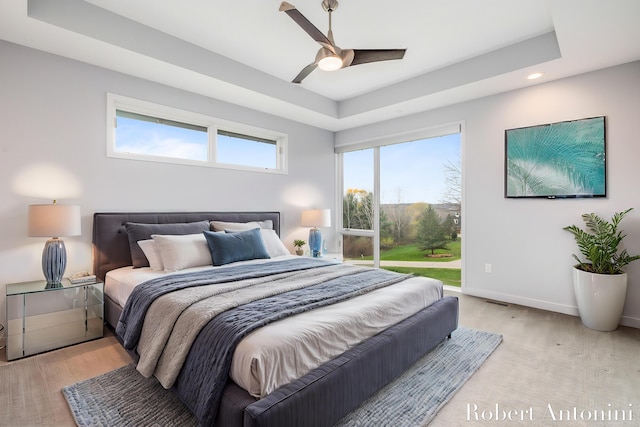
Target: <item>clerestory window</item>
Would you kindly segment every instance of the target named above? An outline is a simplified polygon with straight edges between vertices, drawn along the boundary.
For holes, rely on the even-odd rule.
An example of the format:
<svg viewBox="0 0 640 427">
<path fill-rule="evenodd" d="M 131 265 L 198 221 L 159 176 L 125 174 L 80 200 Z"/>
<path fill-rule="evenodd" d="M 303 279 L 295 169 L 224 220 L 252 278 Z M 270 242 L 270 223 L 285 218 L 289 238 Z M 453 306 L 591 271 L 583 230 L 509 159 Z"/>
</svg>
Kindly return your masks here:
<svg viewBox="0 0 640 427">
<path fill-rule="evenodd" d="M 108 124 L 107 153 L 108 157 L 225 168 L 285 174 L 287 171 L 286 164 L 287 135 L 269 130 L 223 120 L 200 114 L 115 95 L 108 94 Z"/>
</svg>

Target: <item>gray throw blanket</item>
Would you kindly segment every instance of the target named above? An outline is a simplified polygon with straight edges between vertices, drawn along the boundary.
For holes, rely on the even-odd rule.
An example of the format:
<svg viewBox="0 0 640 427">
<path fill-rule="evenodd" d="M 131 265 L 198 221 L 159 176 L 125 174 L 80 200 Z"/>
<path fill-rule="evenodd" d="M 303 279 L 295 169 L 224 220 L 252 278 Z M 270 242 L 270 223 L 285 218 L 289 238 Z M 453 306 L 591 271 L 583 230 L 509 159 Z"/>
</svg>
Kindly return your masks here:
<svg viewBox="0 0 640 427">
<path fill-rule="evenodd" d="M 227 381 L 235 347 L 247 334 L 260 327 L 288 316 L 336 303 L 403 280 L 408 276 L 387 271 L 360 267 L 344 266 L 349 272 L 342 276 L 318 284 L 257 300 L 219 314 L 207 323 L 197 336 L 174 385 L 174 390 L 197 417 L 202 425 L 213 425 L 218 411 L 223 389 Z M 131 348 L 135 348 L 141 333 L 144 316 L 154 299 L 169 292 L 191 286 L 199 286 L 278 274 L 285 272 L 327 267 L 336 268 L 335 264 L 310 258 L 298 258 L 293 260 L 236 266 L 217 270 L 181 275 L 175 275 L 153 280 L 138 286 L 129 298 L 118 325 L 117 332 Z"/>
<path fill-rule="evenodd" d="M 171 275 L 151 280 L 135 287 L 124 307 L 116 328 L 116 333 L 121 339 L 125 348 L 130 350 L 135 349 L 141 334 L 144 319 L 149 307 L 156 298 L 171 292 L 189 287 L 202 286 L 239 280 L 261 277 L 281 273 L 302 270 L 319 267 L 325 267 L 331 264 L 322 260 L 310 258 L 297 258 L 292 260 L 255 264 L 241 265 L 213 270 L 209 270 L 193 273 Z"/>
<path fill-rule="evenodd" d="M 203 426 L 213 425 L 217 415 L 223 390 L 227 380 L 235 348 L 241 339 L 257 328 L 292 315 L 339 302 L 370 291 L 402 281 L 408 276 L 384 270 L 365 268 L 355 270 L 353 274 L 334 279 L 320 284 L 249 303 L 218 315 L 208 323 L 197 337 L 177 379 L 175 389 L 181 399 L 197 417 Z"/>
</svg>

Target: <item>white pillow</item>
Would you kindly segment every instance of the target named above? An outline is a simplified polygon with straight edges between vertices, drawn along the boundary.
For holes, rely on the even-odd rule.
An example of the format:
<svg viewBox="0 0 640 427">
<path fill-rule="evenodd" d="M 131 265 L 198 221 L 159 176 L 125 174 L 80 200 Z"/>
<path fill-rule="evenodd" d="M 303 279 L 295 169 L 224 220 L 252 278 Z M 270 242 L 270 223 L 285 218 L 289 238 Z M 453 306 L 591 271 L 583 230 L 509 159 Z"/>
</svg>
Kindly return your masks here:
<svg viewBox="0 0 640 427">
<path fill-rule="evenodd" d="M 165 271 L 175 271 L 193 267 L 212 265 L 212 260 L 210 251 L 203 233 L 198 234 L 180 235 L 153 235 L 151 236 L 155 244 L 156 250 L 160 253 Z"/>
<path fill-rule="evenodd" d="M 289 251 L 284 244 L 280 239 L 274 230 L 268 229 L 260 229 L 264 245 L 271 258 L 286 255 L 290 255 Z"/>
<path fill-rule="evenodd" d="M 147 240 L 142 240 L 137 242 L 143 252 L 149 263 L 150 268 L 155 271 L 160 271 L 164 270 L 164 265 L 162 261 L 161 255 L 156 248 L 155 243 L 151 238 Z"/>
<path fill-rule="evenodd" d="M 210 221 L 210 226 L 213 231 L 223 231 L 227 229 L 238 230 L 247 230 L 256 228 L 273 229 L 273 220 L 266 220 L 264 221 L 256 221 L 240 223 L 236 222 Z"/>
</svg>

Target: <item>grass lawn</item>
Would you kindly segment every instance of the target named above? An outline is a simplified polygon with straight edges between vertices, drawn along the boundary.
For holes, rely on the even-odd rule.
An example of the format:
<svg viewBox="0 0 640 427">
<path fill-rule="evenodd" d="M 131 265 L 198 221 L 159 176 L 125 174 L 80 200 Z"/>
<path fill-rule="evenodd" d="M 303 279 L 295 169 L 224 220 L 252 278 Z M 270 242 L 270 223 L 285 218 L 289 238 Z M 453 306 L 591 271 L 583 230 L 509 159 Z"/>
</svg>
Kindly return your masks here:
<svg viewBox="0 0 640 427">
<path fill-rule="evenodd" d="M 382 267 L 382 268 L 396 272 L 434 278 L 442 281 L 446 285 L 461 287 L 461 269 L 439 268 L 423 268 L 401 267 Z"/>
<path fill-rule="evenodd" d="M 452 257 L 434 258 L 426 257 L 431 251 L 428 250 L 424 251 L 419 250 L 417 244 L 398 246 L 388 250 L 381 251 L 381 260 L 396 261 L 420 261 L 441 262 L 445 262 L 457 260 L 461 258 L 461 241 L 459 237 L 455 242 L 451 242 L 447 245 L 449 249 L 439 249 L 435 250 L 435 254 L 452 254 Z M 362 259 L 372 259 L 372 257 L 365 257 Z"/>
</svg>

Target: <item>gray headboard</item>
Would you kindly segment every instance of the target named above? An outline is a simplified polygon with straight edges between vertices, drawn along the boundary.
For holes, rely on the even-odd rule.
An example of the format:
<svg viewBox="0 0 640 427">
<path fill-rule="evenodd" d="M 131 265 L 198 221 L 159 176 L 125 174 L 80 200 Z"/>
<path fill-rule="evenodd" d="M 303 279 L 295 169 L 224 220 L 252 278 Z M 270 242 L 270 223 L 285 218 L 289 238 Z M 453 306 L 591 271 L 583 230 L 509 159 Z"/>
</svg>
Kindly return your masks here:
<svg viewBox="0 0 640 427">
<path fill-rule="evenodd" d="M 110 213 L 94 213 L 93 230 L 93 273 L 103 281 L 107 272 L 116 268 L 131 265 L 131 255 L 129 247 L 129 242 L 124 224 L 128 222 L 155 224 L 192 222 L 206 220 L 212 220 L 234 222 L 243 222 L 272 220 L 274 230 L 280 236 L 280 212 L 150 212 Z"/>
</svg>

